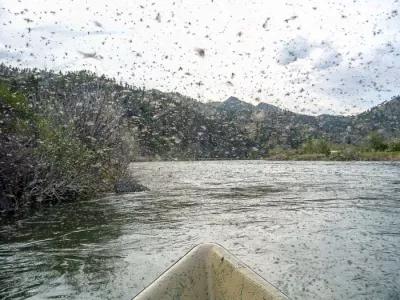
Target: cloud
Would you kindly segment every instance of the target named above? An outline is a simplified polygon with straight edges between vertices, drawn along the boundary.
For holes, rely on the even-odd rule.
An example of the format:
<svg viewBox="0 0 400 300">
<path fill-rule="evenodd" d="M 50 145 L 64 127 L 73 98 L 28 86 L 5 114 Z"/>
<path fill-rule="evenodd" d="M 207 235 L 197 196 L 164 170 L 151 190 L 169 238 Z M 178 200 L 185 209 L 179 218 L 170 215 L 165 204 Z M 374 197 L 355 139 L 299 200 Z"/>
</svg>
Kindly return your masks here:
<svg viewBox="0 0 400 300">
<path fill-rule="evenodd" d="M 330 68 L 335 66 L 339 66 L 340 64 L 343 60 L 341 53 L 340 53 L 335 49 L 329 45 L 323 45 L 325 46 L 315 48 L 311 51 L 310 58 L 313 68 L 321 70 Z"/>
<path fill-rule="evenodd" d="M 322 94 L 331 99 L 335 99 L 336 103 L 341 101 L 351 107 L 354 112 L 358 112 L 372 106 L 374 106 L 385 100 L 389 100 L 392 96 L 400 94 L 400 53 L 399 48 L 400 44 L 386 43 L 380 46 L 347 58 L 343 60 L 339 66 L 333 70 L 329 69 L 321 69 L 321 76 L 316 79 L 315 84 L 315 91 L 318 89 Z"/>
<path fill-rule="evenodd" d="M 39 25 L 41 26 L 36 26 L 31 28 L 31 31 L 34 32 L 36 31 L 42 33 L 55 35 L 57 37 L 83 37 L 91 35 L 91 36 L 96 35 L 104 35 L 106 36 L 118 34 L 122 34 L 123 32 L 124 31 L 119 31 L 113 30 L 115 31 L 95 30 L 83 30 L 75 29 L 71 25 L 69 29 L 68 26 L 52 25 Z"/>
<path fill-rule="evenodd" d="M 22 56 L 20 55 L 22 54 L 18 53 L 11 52 L 4 50 L 0 50 L 0 60 L 7 59 L 17 59 Z"/>
<path fill-rule="evenodd" d="M 19 60 L 22 56 L 22 51 L 18 51 L 18 49 L 14 48 L 7 48 L 7 46 L 3 44 L 0 43 L 0 61 L 5 60 L 3 61 L 12 60 Z"/>
<path fill-rule="evenodd" d="M 296 61 L 300 59 L 306 58 L 310 53 L 311 46 L 305 38 L 299 36 L 295 38 L 283 43 L 280 49 L 278 49 L 278 53 L 276 59 L 277 63 L 283 65 L 287 65 Z"/>
<path fill-rule="evenodd" d="M 299 36 L 295 38 L 285 42 L 281 46 L 278 50 L 278 53 L 276 57 L 276 61 L 281 65 L 288 65 L 299 60 L 299 59 L 308 60 L 309 59 L 311 64 L 314 69 L 326 69 L 334 66 L 338 66 L 342 61 L 342 56 L 329 42 L 323 41 L 319 43 L 314 43 L 302 37 Z"/>
</svg>

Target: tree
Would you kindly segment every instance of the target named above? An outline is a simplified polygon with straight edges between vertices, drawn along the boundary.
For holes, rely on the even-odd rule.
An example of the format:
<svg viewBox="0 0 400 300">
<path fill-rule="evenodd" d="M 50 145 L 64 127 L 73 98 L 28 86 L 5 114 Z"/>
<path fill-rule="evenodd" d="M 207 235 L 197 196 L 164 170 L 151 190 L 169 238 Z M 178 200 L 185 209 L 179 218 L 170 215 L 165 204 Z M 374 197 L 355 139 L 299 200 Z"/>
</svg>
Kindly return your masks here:
<svg viewBox="0 0 400 300">
<path fill-rule="evenodd" d="M 385 144 L 385 139 L 382 134 L 380 134 L 377 132 L 373 132 L 368 135 L 368 146 L 374 151 L 384 151 L 388 149 L 388 146 L 386 142 Z"/>
<path fill-rule="evenodd" d="M 395 152 L 400 151 L 400 139 L 395 139 L 390 142 L 388 146 L 390 151 L 391 151 Z"/>
</svg>

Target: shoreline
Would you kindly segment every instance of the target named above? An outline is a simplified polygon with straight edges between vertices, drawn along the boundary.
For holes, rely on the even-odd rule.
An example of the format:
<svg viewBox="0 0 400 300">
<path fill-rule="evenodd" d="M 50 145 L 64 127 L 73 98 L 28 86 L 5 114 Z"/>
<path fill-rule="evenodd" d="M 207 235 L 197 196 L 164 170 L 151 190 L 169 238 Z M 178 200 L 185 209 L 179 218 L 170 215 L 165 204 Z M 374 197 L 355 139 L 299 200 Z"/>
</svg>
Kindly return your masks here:
<svg viewBox="0 0 400 300">
<path fill-rule="evenodd" d="M 337 156 L 333 157 L 317 154 L 299 154 L 295 155 L 293 154 L 289 155 L 285 154 L 261 158 L 196 158 L 192 159 L 178 158 L 150 158 L 137 160 L 130 162 L 133 163 L 158 162 L 180 162 L 203 161 L 269 161 L 320 161 L 343 162 L 352 162 L 369 161 L 380 162 L 400 161 L 400 152 L 396 152 L 395 154 L 383 156 L 384 155 L 377 155 L 375 156 L 368 152 L 365 152 L 369 154 L 363 153 L 356 157 L 350 158 Z"/>
</svg>

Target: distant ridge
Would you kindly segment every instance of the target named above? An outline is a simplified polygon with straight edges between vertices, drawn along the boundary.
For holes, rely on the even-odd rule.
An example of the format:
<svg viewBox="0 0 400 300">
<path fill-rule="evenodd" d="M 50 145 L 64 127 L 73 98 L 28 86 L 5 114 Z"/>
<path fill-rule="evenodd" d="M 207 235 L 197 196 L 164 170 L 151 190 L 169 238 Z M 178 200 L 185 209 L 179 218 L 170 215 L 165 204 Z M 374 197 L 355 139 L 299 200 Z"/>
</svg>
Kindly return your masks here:
<svg viewBox="0 0 400 300">
<path fill-rule="evenodd" d="M 282 111 L 282 109 L 276 106 L 263 102 L 262 102 L 260 103 L 259 103 L 256 107 L 261 110 L 274 111 L 279 112 L 277 111 Z"/>
</svg>

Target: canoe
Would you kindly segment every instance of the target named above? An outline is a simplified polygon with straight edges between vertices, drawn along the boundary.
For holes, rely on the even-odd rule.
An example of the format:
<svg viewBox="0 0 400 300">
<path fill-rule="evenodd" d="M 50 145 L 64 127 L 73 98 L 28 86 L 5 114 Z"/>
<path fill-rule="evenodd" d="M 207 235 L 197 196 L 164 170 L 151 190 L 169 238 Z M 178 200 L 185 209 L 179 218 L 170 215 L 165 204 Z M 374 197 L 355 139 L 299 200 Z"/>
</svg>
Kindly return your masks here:
<svg viewBox="0 0 400 300">
<path fill-rule="evenodd" d="M 283 293 L 252 270 L 221 246 L 216 244 L 207 243 L 198 245 L 190 251 L 152 283 L 135 297 L 134 300 L 158 300 L 162 299 L 169 300 L 205 300 L 209 299 L 218 300 L 226 299 L 227 300 L 245 299 L 258 300 L 268 300 L 289 299 Z"/>
</svg>

